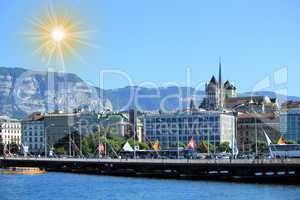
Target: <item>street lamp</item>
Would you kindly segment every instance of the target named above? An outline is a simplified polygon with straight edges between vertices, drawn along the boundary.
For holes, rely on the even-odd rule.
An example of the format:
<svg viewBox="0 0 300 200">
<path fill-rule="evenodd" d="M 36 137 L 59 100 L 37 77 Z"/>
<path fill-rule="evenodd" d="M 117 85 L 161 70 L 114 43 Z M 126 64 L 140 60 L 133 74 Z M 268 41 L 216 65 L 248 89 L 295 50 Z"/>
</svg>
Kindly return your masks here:
<svg viewBox="0 0 300 200">
<path fill-rule="evenodd" d="M 45 158 L 47 157 L 47 129 L 51 127 L 54 127 L 55 125 L 56 124 L 51 124 L 47 126 L 44 128 L 44 144 Z"/>
</svg>

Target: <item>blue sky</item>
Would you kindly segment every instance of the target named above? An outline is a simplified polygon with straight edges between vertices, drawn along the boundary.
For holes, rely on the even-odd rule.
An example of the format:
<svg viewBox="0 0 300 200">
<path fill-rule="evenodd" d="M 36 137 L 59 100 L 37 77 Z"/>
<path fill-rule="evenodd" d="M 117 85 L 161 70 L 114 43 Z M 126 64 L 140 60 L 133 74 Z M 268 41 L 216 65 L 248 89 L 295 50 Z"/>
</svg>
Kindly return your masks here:
<svg viewBox="0 0 300 200">
<path fill-rule="evenodd" d="M 222 57 L 224 79 L 229 79 L 237 85 L 239 92 L 251 91 L 259 81 L 269 77 L 271 86 L 264 89 L 279 91 L 287 87 L 289 95 L 300 95 L 298 87 L 300 70 L 300 4 L 297 0 L 283 1 L 276 0 L 264 1 L 244 1 L 154 0 L 67 0 L 63 1 L 53 0 L 52 3 L 55 11 L 66 11 L 71 15 L 85 23 L 87 29 L 96 31 L 89 35 L 89 42 L 99 47 L 78 49 L 86 63 L 81 62 L 76 58 L 66 60 L 66 71 L 75 73 L 85 80 L 98 85 L 100 70 L 107 69 L 119 69 L 127 73 L 132 79 L 134 84 L 138 84 L 144 81 L 152 81 L 162 86 L 167 82 L 175 82 L 182 86 L 186 85 L 186 68 L 189 67 L 191 71 L 191 85 L 195 86 L 199 83 L 207 80 L 218 71 L 218 57 Z M 31 53 L 35 48 L 22 33 L 30 30 L 32 25 L 27 22 L 29 18 L 43 16 L 50 1 L 26 0 L 27 1 L 12 0 L 0 2 L 0 46 L 0 66 L 15 67 L 21 67 L 33 69 L 45 69 L 44 63 L 40 57 Z M 106 88 L 117 88 L 127 85 L 127 81 L 116 77 L 107 75 L 104 83 Z M 274 83 L 273 74 L 283 67 L 288 67 L 288 84 L 282 83 L 278 84 Z"/>
</svg>

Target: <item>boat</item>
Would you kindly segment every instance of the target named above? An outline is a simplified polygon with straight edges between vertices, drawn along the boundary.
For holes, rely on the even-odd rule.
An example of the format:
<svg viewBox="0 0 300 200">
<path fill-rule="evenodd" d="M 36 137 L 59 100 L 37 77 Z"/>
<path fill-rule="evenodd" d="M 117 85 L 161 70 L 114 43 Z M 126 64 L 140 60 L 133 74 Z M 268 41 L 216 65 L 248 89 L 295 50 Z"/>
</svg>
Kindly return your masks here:
<svg viewBox="0 0 300 200">
<path fill-rule="evenodd" d="M 42 174 L 46 173 L 46 171 L 42 169 L 38 168 L 26 167 L 9 167 L 11 168 L 7 168 L 0 171 L 1 174 L 12 174 L 29 175 L 38 174 Z"/>
</svg>

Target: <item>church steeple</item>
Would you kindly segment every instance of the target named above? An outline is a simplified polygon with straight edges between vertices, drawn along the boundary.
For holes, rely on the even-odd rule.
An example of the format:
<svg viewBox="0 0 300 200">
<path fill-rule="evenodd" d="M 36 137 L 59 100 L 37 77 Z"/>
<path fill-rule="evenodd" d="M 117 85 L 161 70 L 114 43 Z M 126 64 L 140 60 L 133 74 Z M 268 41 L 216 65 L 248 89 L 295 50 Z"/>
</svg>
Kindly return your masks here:
<svg viewBox="0 0 300 200">
<path fill-rule="evenodd" d="M 221 61 L 221 57 L 219 57 L 219 87 L 221 90 L 222 87 L 222 83 L 223 85 L 222 80 L 222 70 Z"/>
<path fill-rule="evenodd" d="M 219 57 L 219 96 L 220 94 L 219 99 L 219 107 L 221 111 L 223 108 L 223 89 L 222 74 L 222 68 L 221 61 L 221 57 Z"/>
</svg>

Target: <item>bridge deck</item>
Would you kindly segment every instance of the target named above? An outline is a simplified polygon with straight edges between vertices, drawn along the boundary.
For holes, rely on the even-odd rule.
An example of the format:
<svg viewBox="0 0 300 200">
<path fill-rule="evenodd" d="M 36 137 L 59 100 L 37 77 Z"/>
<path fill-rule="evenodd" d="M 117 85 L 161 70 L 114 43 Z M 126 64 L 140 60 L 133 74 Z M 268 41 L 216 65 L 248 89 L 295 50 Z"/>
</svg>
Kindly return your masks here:
<svg viewBox="0 0 300 200">
<path fill-rule="evenodd" d="M 81 173 L 127 176 L 153 177 L 164 178 L 190 179 L 231 180 L 229 181 L 241 180 L 257 182 L 275 182 L 287 184 L 293 183 L 300 184 L 300 159 L 276 159 L 254 160 L 198 160 L 146 159 L 90 159 L 68 158 L 29 158 L 17 157 L 15 158 L 0 158 L 0 166 L 7 167 L 36 167 L 43 168 L 49 171 L 57 171 Z"/>
<path fill-rule="evenodd" d="M 223 164 L 230 165 L 300 165 L 300 158 L 290 159 L 236 159 L 232 160 L 228 159 L 224 160 L 204 159 L 200 160 L 186 159 L 178 159 L 180 160 L 174 159 L 94 159 L 72 158 L 35 158 L 13 157 L 0 157 L 0 162 L 5 160 L 10 161 L 31 161 L 36 162 L 40 161 L 55 162 L 72 162 L 77 163 L 75 162 L 94 163 L 125 163 L 123 164 L 129 163 L 152 164 L 198 164 L 225 165 Z"/>
</svg>

